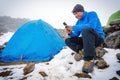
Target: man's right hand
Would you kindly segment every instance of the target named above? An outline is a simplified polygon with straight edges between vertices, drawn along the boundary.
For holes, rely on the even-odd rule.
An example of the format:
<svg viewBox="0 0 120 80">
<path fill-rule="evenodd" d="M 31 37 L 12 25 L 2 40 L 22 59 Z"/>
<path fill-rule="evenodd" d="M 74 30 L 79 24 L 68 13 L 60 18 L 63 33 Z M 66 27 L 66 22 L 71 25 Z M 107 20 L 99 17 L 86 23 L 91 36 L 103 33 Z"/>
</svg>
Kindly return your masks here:
<svg viewBox="0 0 120 80">
<path fill-rule="evenodd" d="M 72 31 L 72 26 L 70 25 L 66 25 L 66 31 L 69 35 Z"/>
</svg>

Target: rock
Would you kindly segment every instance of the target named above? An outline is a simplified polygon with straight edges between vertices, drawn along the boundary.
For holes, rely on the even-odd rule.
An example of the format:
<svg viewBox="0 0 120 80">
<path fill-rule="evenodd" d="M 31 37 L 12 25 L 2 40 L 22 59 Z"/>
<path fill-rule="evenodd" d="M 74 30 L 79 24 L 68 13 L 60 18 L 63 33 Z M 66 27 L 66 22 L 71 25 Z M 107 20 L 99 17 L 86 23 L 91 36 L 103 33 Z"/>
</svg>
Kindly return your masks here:
<svg viewBox="0 0 120 80">
<path fill-rule="evenodd" d="M 24 76 L 22 79 L 19 80 L 27 80 L 27 77 Z"/>
<path fill-rule="evenodd" d="M 65 29 L 57 29 L 57 31 L 65 41 L 66 38 L 68 38 L 68 34 L 67 34 Z"/>
<path fill-rule="evenodd" d="M 8 42 L 6 42 L 2 45 L 5 46 L 6 46 Z"/>
<path fill-rule="evenodd" d="M 72 52 L 71 55 L 74 55 L 76 53 Z"/>
<path fill-rule="evenodd" d="M 120 70 L 119 70 L 117 71 L 116 72 L 120 77 Z"/>
<path fill-rule="evenodd" d="M 69 62 L 69 64 L 73 64 L 73 62 Z"/>
<path fill-rule="evenodd" d="M 24 75 L 25 75 L 33 71 L 35 67 L 35 63 L 28 63 L 23 70 L 24 71 Z"/>
<path fill-rule="evenodd" d="M 119 61 L 116 62 L 120 63 L 120 59 Z"/>
<path fill-rule="evenodd" d="M 3 50 L 5 47 L 7 43 L 6 41 L 3 45 L 0 45 L 0 50 Z"/>
<path fill-rule="evenodd" d="M 75 53 L 74 58 L 76 61 L 81 61 L 79 60 L 83 59 L 83 53 L 84 55 L 83 51 L 79 50 L 79 52 L 77 53 Z"/>
<path fill-rule="evenodd" d="M 120 53 L 117 53 L 116 56 L 119 61 L 120 59 Z"/>
<path fill-rule="evenodd" d="M 97 60 L 95 64 L 98 68 L 99 69 L 103 69 L 109 67 L 109 65 L 103 60 L 98 60 L 98 62 Z"/>
<path fill-rule="evenodd" d="M 38 73 L 42 75 L 41 76 L 45 77 L 48 76 L 45 72 L 41 71 Z"/>
<path fill-rule="evenodd" d="M 0 50 L 3 50 L 4 48 L 4 46 L 0 46 Z"/>
<path fill-rule="evenodd" d="M 11 73 L 11 71 L 3 71 L 5 72 L 0 72 L 0 76 L 4 77 L 13 75 Z"/>
<path fill-rule="evenodd" d="M 114 32 L 109 35 L 105 38 L 105 43 L 107 46 L 105 47 L 110 48 L 117 48 L 115 49 L 120 48 L 120 30 L 115 32 Z"/>
<path fill-rule="evenodd" d="M 109 26 L 110 24 L 110 27 L 103 27 L 104 31 L 106 35 L 107 36 L 112 33 L 116 31 L 119 31 L 120 29 L 120 20 L 116 20 L 118 21 L 114 21 L 110 22 Z"/>
<path fill-rule="evenodd" d="M 46 64 L 47 65 L 49 65 L 48 61 Z"/>
<path fill-rule="evenodd" d="M 108 52 L 108 50 L 107 52 L 104 48 L 100 47 L 97 47 L 95 51 L 96 52 L 96 56 L 101 58 L 102 56 L 103 58 L 104 54 Z"/>
<path fill-rule="evenodd" d="M 107 36 L 111 33 L 114 32 L 113 27 L 103 27 L 105 34 L 105 36 Z"/>
<path fill-rule="evenodd" d="M 109 80 L 120 80 L 118 78 L 114 77 L 111 79 Z"/>
<path fill-rule="evenodd" d="M 91 78 L 91 76 L 86 73 L 76 73 L 73 75 L 79 78 Z"/>
<path fill-rule="evenodd" d="M 118 21 L 111 21 L 109 25 L 111 26 L 109 27 L 104 27 L 105 36 L 106 36 L 104 44 L 104 47 L 111 48 L 113 48 L 120 49 L 120 20 L 116 20 Z"/>
<path fill-rule="evenodd" d="M 116 20 L 118 21 L 114 21 L 110 22 L 110 26 L 114 27 L 114 25 L 118 25 L 116 26 L 119 27 L 114 29 L 119 29 L 120 31 L 120 20 Z"/>
</svg>

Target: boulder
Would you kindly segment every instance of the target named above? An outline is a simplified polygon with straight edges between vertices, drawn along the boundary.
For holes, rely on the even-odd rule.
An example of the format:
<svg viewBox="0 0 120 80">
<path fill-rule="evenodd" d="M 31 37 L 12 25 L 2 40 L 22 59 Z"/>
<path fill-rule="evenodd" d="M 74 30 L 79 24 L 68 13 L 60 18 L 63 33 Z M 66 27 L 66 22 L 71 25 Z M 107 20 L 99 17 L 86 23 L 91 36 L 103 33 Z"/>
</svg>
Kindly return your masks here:
<svg viewBox="0 0 120 80">
<path fill-rule="evenodd" d="M 40 71 L 39 74 L 44 77 L 48 76 L 44 71 Z"/>
<path fill-rule="evenodd" d="M 97 47 L 95 51 L 96 51 L 96 56 L 100 58 L 103 57 L 106 52 L 107 54 L 107 52 L 104 48 L 100 47 Z"/>
<path fill-rule="evenodd" d="M 117 53 L 116 56 L 119 61 L 120 59 L 120 53 Z"/>
<path fill-rule="evenodd" d="M 105 41 L 106 47 L 111 48 L 120 48 L 120 31 L 115 31 L 117 32 L 114 32 L 109 35 L 105 38 Z"/>
<path fill-rule="evenodd" d="M 76 73 L 73 75 L 79 78 L 91 78 L 91 76 L 89 74 L 85 73 Z"/>
<path fill-rule="evenodd" d="M 24 74 L 25 75 L 33 71 L 35 67 L 35 63 L 28 63 L 24 68 L 23 70 Z"/>
<path fill-rule="evenodd" d="M 112 21 L 110 24 L 110 27 L 104 27 L 104 30 L 106 38 L 105 37 L 104 47 L 111 48 L 113 48 L 120 49 L 120 20 L 116 21 Z"/>
<path fill-rule="evenodd" d="M 104 69 L 110 66 L 106 63 L 107 62 L 103 60 L 99 60 L 97 61 L 96 61 L 95 65 L 96 65 L 98 69 Z"/>
</svg>

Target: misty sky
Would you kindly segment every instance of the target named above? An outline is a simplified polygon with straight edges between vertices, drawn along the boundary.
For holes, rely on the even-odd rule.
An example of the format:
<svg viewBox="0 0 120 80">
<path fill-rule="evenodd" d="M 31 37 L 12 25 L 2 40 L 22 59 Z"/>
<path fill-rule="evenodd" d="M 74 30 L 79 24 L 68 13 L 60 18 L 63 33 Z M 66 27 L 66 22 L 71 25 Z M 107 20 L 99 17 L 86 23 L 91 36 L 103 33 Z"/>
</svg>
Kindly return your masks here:
<svg viewBox="0 0 120 80">
<path fill-rule="evenodd" d="M 47 22 L 53 26 L 53 27 L 58 28 L 64 28 L 63 24 L 62 24 L 65 20 L 68 24 L 73 25 L 74 23 L 75 25 L 76 19 L 72 13 L 71 10 L 72 12 L 73 7 L 77 4 L 82 4 L 84 7 L 86 12 L 87 11 L 96 11 L 98 15 L 103 26 L 105 25 L 107 21 L 109 16 L 113 13 L 119 10 L 120 10 L 120 0 L 0 0 L 0 16 L 10 16 L 16 18 L 28 18 L 32 20 L 41 19 Z"/>
</svg>

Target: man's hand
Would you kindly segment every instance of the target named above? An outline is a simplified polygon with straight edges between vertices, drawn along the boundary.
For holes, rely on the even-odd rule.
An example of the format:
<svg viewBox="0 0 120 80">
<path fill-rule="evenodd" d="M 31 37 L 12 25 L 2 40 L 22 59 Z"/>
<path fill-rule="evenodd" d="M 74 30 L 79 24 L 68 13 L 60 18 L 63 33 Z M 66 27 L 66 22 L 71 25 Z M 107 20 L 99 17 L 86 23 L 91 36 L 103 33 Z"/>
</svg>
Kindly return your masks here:
<svg viewBox="0 0 120 80">
<path fill-rule="evenodd" d="M 66 25 L 66 31 L 69 35 L 72 31 L 72 26 L 68 25 Z"/>
</svg>

